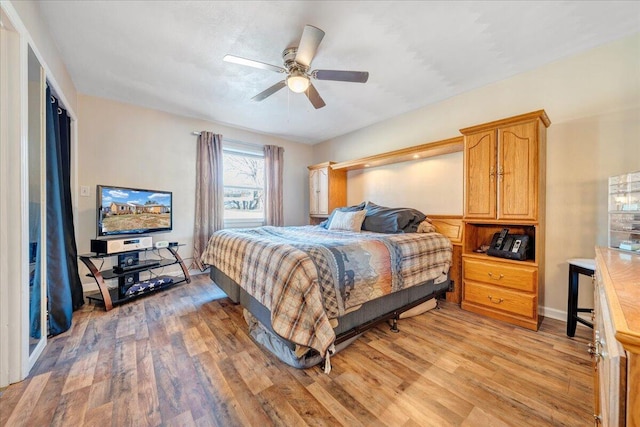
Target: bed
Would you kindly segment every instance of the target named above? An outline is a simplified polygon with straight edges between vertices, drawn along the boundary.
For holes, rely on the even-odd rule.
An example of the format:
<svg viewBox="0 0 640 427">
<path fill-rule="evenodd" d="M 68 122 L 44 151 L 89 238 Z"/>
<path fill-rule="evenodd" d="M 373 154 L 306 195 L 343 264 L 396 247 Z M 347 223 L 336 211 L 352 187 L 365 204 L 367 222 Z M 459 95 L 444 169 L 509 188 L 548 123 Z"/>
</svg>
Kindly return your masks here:
<svg viewBox="0 0 640 427">
<path fill-rule="evenodd" d="M 448 238 L 438 232 L 387 234 L 378 232 L 335 230 L 316 225 L 295 227 L 268 227 L 220 230 L 211 236 L 201 261 L 211 267 L 210 274 L 215 283 L 235 302 L 243 306 L 252 337 L 286 363 L 299 368 L 305 368 L 325 362 L 325 370 L 330 369 L 329 355 L 346 346 L 369 327 L 385 319 L 397 319 L 400 314 L 450 290 L 449 269 L 451 262 L 452 245 Z"/>
</svg>

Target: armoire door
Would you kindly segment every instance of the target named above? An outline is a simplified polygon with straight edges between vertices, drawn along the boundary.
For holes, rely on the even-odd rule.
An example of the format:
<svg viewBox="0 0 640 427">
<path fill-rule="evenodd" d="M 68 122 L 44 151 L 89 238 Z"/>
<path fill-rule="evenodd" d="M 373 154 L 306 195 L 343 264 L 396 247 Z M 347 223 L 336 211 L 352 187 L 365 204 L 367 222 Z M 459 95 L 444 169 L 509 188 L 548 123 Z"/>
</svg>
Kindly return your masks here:
<svg viewBox="0 0 640 427">
<path fill-rule="evenodd" d="M 464 147 L 465 195 L 464 218 L 485 219 L 496 219 L 496 134 L 495 129 L 465 136 Z"/>
<path fill-rule="evenodd" d="M 538 185 L 538 143 L 536 122 L 530 122 L 498 129 L 498 169 L 497 173 L 498 193 L 498 219 L 519 220 L 536 220 L 538 201 L 537 191 Z"/>
</svg>

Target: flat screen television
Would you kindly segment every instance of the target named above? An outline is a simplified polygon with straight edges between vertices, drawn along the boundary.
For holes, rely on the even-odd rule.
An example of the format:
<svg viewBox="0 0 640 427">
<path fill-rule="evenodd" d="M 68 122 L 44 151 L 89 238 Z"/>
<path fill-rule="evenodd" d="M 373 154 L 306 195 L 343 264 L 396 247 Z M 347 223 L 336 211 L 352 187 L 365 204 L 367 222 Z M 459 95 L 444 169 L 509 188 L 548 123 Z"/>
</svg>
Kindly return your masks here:
<svg viewBox="0 0 640 427">
<path fill-rule="evenodd" d="M 96 193 L 97 205 L 97 237 L 103 237 L 125 235 L 134 235 L 155 232 L 164 232 L 172 230 L 172 192 L 102 185 L 98 185 Z"/>
</svg>

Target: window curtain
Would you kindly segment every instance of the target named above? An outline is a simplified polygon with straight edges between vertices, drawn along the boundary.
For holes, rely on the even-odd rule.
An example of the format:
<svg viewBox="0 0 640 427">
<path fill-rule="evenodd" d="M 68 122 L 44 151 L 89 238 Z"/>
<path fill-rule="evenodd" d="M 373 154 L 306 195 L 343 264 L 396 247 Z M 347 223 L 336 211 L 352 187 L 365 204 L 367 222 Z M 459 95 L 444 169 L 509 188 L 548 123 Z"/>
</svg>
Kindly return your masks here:
<svg viewBox="0 0 640 427">
<path fill-rule="evenodd" d="M 196 196 L 193 259 L 193 264 L 202 271 L 206 268 L 200 259 L 205 250 L 209 239 L 214 232 L 224 227 L 223 158 L 222 153 L 222 135 L 211 133 L 213 132 L 202 131 L 198 139 L 196 174 Z"/>
<path fill-rule="evenodd" d="M 82 284 L 78 272 L 77 251 L 74 226 L 70 182 L 71 161 L 70 118 L 47 86 L 46 129 L 46 227 L 47 267 L 46 276 L 48 303 L 49 335 L 56 335 L 70 329 L 72 320 L 72 312 L 84 304 Z M 36 320 L 31 318 L 32 326 Z M 33 303 L 40 304 L 40 300 Z"/>
<path fill-rule="evenodd" d="M 284 226 L 283 209 L 283 178 L 284 156 L 284 148 L 272 145 L 266 145 L 264 148 L 265 170 L 265 225 Z"/>
</svg>

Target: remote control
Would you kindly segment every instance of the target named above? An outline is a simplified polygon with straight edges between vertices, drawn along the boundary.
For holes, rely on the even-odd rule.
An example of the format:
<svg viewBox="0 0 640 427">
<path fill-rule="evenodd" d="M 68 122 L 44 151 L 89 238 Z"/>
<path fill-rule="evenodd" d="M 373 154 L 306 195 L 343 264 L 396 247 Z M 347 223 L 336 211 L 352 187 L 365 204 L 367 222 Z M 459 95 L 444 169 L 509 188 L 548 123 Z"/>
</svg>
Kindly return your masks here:
<svg viewBox="0 0 640 427">
<path fill-rule="evenodd" d="M 502 245 L 504 238 L 508 235 L 509 229 L 505 228 L 500 232 L 500 233 L 499 237 L 496 242 L 495 249 L 500 249 Z"/>
<path fill-rule="evenodd" d="M 517 253 L 521 245 L 522 241 L 519 239 L 517 240 L 516 240 L 513 246 L 512 251 L 513 253 Z"/>
</svg>

